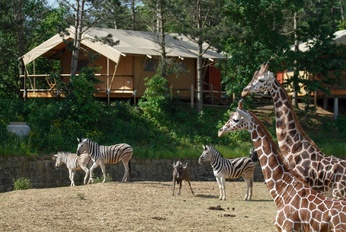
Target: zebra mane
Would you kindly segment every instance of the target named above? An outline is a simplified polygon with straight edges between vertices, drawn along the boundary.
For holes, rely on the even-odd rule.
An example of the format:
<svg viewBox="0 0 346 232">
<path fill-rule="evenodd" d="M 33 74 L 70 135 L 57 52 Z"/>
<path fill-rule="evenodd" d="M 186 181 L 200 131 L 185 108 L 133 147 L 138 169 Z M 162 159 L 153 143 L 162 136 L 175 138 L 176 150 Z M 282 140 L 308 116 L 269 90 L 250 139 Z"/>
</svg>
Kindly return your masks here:
<svg viewBox="0 0 346 232">
<path fill-rule="evenodd" d="M 212 146 L 210 144 L 209 148 L 210 146 L 210 150 L 213 150 L 215 154 L 221 157 L 222 157 L 224 156 L 220 153 L 222 152 L 220 152 Z"/>
<path fill-rule="evenodd" d="M 82 138 L 81 141 L 85 141 L 89 143 L 99 145 L 98 143 L 88 138 Z"/>
</svg>

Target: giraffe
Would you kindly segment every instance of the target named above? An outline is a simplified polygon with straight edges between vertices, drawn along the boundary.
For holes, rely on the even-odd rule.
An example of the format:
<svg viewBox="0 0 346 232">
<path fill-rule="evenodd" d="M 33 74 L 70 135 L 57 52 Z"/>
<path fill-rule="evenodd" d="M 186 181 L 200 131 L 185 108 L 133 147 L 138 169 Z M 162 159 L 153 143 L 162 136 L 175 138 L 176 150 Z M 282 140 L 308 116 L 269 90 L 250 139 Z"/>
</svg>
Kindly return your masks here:
<svg viewBox="0 0 346 232">
<path fill-rule="evenodd" d="M 277 207 L 277 214 L 275 220 L 275 224 L 278 231 L 346 231 L 346 201 L 326 197 L 313 189 L 287 165 L 285 160 L 280 155 L 280 151 L 277 145 L 273 140 L 270 134 L 263 124 L 253 113 L 244 111 L 240 102 L 237 109 L 230 117 L 230 118 L 218 132 L 219 137 L 227 133 L 242 130 L 246 130 L 250 132 L 252 141 L 258 156 L 267 187 Z"/>
<path fill-rule="evenodd" d="M 274 105 L 276 120 L 276 131 L 278 142 L 281 152 L 292 166 L 308 183 L 312 187 L 316 190 L 328 196 L 332 196 L 337 199 L 341 199 L 346 200 L 346 161 L 342 159 L 332 156 L 326 156 L 317 146 L 314 142 L 303 130 L 295 113 L 290 99 L 286 90 L 275 78 L 272 72 L 268 71 L 268 62 L 261 67 L 260 71 L 256 71 L 250 83 L 242 90 L 242 98 L 251 93 L 268 91 L 272 97 Z"/>
</svg>

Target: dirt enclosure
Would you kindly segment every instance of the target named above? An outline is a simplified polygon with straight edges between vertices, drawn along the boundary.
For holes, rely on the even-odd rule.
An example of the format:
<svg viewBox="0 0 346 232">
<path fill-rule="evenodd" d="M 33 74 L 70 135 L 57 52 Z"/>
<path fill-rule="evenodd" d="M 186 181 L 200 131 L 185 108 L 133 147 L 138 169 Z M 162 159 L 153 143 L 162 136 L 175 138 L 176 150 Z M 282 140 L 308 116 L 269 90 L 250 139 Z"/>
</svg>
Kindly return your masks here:
<svg viewBox="0 0 346 232">
<path fill-rule="evenodd" d="M 276 214 L 276 208 L 264 183 L 254 182 L 253 201 L 243 201 L 246 187 L 245 182 L 226 182 L 227 201 L 218 200 L 218 188 L 216 182 L 190 182 L 196 195 L 193 196 L 186 182 L 184 182 L 181 196 L 172 197 L 172 182 L 137 181 L 137 182 L 121 183 L 117 182 L 101 183 L 84 186 L 39 189 L 19 190 L 0 194 L 0 231 L 235 231 L 239 232 L 244 231 L 268 232 L 275 231 L 274 218 Z"/>
</svg>

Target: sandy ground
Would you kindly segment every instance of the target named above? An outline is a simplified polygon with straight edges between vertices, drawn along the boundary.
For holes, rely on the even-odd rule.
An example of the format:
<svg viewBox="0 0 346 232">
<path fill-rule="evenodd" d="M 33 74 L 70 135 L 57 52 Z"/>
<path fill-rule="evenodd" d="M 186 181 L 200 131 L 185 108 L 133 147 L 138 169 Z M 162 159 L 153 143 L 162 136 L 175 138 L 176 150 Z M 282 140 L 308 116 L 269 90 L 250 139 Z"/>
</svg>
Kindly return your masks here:
<svg viewBox="0 0 346 232">
<path fill-rule="evenodd" d="M 265 232 L 276 231 L 274 220 L 276 213 L 276 207 L 264 183 L 254 183 L 253 197 L 251 201 L 243 201 L 246 186 L 244 182 L 226 182 L 227 200 L 222 202 L 218 198 L 218 188 L 216 182 L 190 182 L 196 195 L 193 196 L 186 182 L 184 182 L 181 196 L 172 196 L 172 182 L 154 182 L 144 181 L 140 182 L 119 183 L 115 182 L 94 184 L 83 186 L 42 189 L 19 190 L 0 194 L 0 231 L 238 231 Z"/>
</svg>

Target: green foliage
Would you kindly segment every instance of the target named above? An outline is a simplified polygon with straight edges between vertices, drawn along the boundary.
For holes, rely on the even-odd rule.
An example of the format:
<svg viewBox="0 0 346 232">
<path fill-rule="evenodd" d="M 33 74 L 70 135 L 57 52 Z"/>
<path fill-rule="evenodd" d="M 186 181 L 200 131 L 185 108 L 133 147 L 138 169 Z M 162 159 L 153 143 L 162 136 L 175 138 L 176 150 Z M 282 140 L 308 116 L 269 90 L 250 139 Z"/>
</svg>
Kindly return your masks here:
<svg viewBox="0 0 346 232">
<path fill-rule="evenodd" d="M 83 193 L 77 193 L 77 198 L 81 200 L 85 200 L 85 194 Z"/>
<path fill-rule="evenodd" d="M 97 177 L 93 179 L 93 184 L 100 183 L 103 181 L 103 176 L 101 177 Z M 109 173 L 106 174 L 106 178 L 105 182 L 111 182 L 112 180 L 112 178 L 109 174 Z"/>
<path fill-rule="evenodd" d="M 13 179 L 14 185 L 14 190 L 23 190 L 30 189 L 32 188 L 32 184 L 30 180 L 30 179 L 22 177 L 14 180 Z"/>
<path fill-rule="evenodd" d="M 160 116 L 161 113 L 166 110 L 171 99 L 171 95 L 170 95 L 167 87 L 168 83 L 167 79 L 159 75 L 155 75 L 154 77 L 148 78 L 145 79 L 146 83 L 145 84 L 146 88 L 143 96 L 143 100 L 141 99 L 139 103 L 139 106 L 147 113 L 152 116 Z"/>
</svg>

